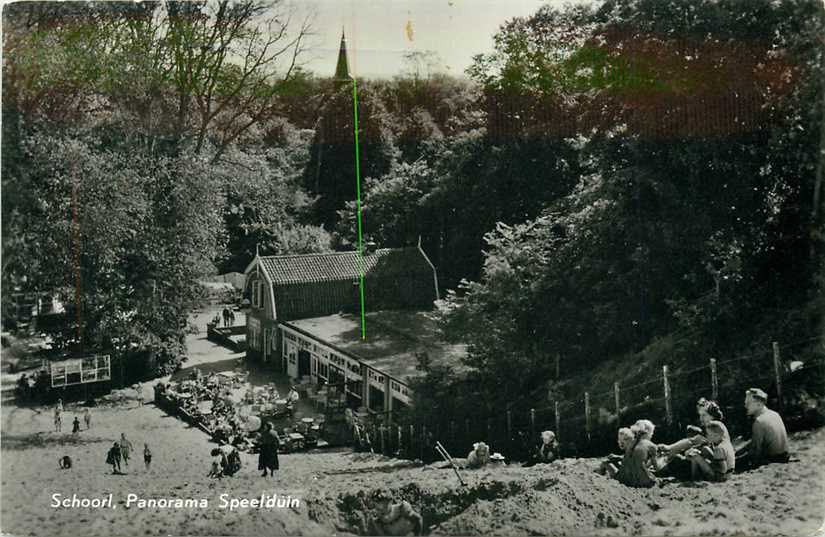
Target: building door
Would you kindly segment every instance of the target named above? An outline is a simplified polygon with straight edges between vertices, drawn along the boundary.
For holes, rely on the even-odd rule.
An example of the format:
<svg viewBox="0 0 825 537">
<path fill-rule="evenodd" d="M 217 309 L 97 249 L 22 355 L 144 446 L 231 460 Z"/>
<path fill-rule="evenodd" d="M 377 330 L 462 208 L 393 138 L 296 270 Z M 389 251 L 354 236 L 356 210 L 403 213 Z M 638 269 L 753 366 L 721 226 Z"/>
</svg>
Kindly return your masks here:
<svg viewBox="0 0 825 537">
<path fill-rule="evenodd" d="M 301 349 L 298 354 L 298 376 L 310 375 L 310 370 L 311 358 L 310 354 L 307 350 Z"/>
</svg>

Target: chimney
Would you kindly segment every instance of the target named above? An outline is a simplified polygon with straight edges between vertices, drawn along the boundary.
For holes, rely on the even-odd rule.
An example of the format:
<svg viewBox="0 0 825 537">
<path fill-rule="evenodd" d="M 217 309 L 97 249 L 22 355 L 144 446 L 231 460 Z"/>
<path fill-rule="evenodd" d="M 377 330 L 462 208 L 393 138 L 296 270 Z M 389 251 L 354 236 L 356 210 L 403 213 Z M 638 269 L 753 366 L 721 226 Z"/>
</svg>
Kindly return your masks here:
<svg viewBox="0 0 825 537">
<path fill-rule="evenodd" d="M 362 245 L 362 253 L 364 256 L 373 254 L 377 249 L 377 244 L 373 241 L 368 241 Z"/>
</svg>

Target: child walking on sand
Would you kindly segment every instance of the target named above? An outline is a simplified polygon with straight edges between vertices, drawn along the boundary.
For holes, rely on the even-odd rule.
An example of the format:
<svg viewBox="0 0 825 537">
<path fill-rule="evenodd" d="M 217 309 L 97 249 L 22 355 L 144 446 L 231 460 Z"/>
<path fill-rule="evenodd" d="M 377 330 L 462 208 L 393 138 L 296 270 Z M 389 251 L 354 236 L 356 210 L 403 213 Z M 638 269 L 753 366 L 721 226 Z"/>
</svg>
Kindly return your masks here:
<svg viewBox="0 0 825 537">
<path fill-rule="evenodd" d="M 73 426 L 72 433 L 75 434 L 79 433 L 81 429 L 80 428 L 80 423 L 79 418 L 75 415 L 73 422 Z"/>
<path fill-rule="evenodd" d="M 121 463 L 121 450 L 118 442 L 114 442 L 113 447 L 108 451 L 107 456 L 106 463 L 112 465 L 113 470 L 112 474 L 119 474 L 121 470 L 120 461 Z"/>
<path fill-rule="evenodd" d="M 133 447 L 132 443 L 126 437 L 125 433 L 121 433 L 121 438 L 119 443 L 122 457 L 124 464 L 128 467 L 128 462 L 130 458 Z"/>
<path fill-rule="evenodd" d="M 148 445 L 148 443 L 144 443 L 144 449 L 143 453 L 145 466 L 146 470 L 149 470 L 150 468 L 152 458 L 152 454 Z"/>
<path fill-rule="evenodd" d="M 91 420 L 91 414 L 89 408 L 86 408 L 84 411 L 83 417 L 86 429 L 86 430 L 90 430 Z"/>
</svg>

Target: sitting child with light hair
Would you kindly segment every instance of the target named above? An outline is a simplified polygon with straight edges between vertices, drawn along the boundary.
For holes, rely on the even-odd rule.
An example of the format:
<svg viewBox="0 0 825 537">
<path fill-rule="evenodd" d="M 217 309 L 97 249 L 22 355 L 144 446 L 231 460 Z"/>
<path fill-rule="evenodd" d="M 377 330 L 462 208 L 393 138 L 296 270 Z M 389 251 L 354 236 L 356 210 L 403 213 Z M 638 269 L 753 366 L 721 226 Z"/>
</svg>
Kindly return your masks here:
<svg viewBox="0 0 825 537">
<path fill-rule="evenodd" d="M 630 428 L 624 427 L 619 429 L 618 433 L 617 442 L 623 455 L 610 454 L 607 460 L 603 461 L 598 469 L 598 473 L 611 477 L 616 477 L 625 459 L 629 456 L 630 450 L 634 444 L 635 436 Z"/>
<path fill-rule="evenodd" d="M 634 439 L 616 474 L 616 478 L 625 485 L 632 487 L 653 487 L 657 482 L 654 473 L 657 469 L 656 457 L 658 449 L 652 441 L 655 426 L 651 421 L 642 419 L 637 421 L 630 429 L 634 435 Z"/>
<path fill-rule="evenodd" d="M 714 481 L 725 481 L 735 468 L 735 452 L 726 426 L 720 421 L 714 420 L 705 425 L 708 445 L 698 448 L 689 449 L 685 454 L 691 463 L 691 477 L 694 481 L 699 478 Z"/>
<path fill-rule="evenodd" d="M 488 464 L 490 460 L 490 451 L 488 446 L 483 442 L 478 442 L 473 445 L 474 449 L 469 453 L 464 466 L 467 468 L 480 468 Z"/>
</svg>

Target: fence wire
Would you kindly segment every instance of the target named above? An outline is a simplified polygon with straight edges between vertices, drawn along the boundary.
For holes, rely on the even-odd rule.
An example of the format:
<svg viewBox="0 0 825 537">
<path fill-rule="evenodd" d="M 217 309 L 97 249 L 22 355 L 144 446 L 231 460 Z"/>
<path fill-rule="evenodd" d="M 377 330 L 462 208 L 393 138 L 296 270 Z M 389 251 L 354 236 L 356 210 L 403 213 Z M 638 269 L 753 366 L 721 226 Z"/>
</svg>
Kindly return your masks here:
<svg viewBox="0 0 825 537">
<path fill-rule="evenodd" d="M 615 447 L 617 428 L 633 424 L 638 419 L 649 419 L 657 425 L 657 441 L 670 441 L 683 437 L 686 425 L 697 423 L 696 403 L 699 398 L 718 399 L 732 434 L 742 433 L 746 422 L 743 404 L 745 389 L 759 387 L 775 398 L 777 394 L 777 373 L 780 383 L 787 383 L 791 374 L 784 361 L 777 370 L 772 349 L 715 361 L 715 376 L 711 361 L 668 373 L 666 395 L 664 372 L 653 378 L 628 385 L 618 384 L 618 409 L 616 389 L 551 401 L 532 409 L 511 405 L 494 414 L 457 417 L 428 425 L 416 424 L 373 431 L 375 450 L 393 456 L 433 460 L 435 440 L 440 441 L 454 456 L 465 456 L 474 442 L 485 441 L 493 451 L 503 452 L 512 460 L 525 460 L 536 447 L 541 430 L 554 430 L 564 456 L 585 456 L 600 455 Z M 825 376 L 825 356 L 817 356 L 807 364 L 814 382 L 821 382 Z M 819 340 L 825 341 L 825 336 L 818 336 L 790 344 L 799 345 Z"/>
</svg>

